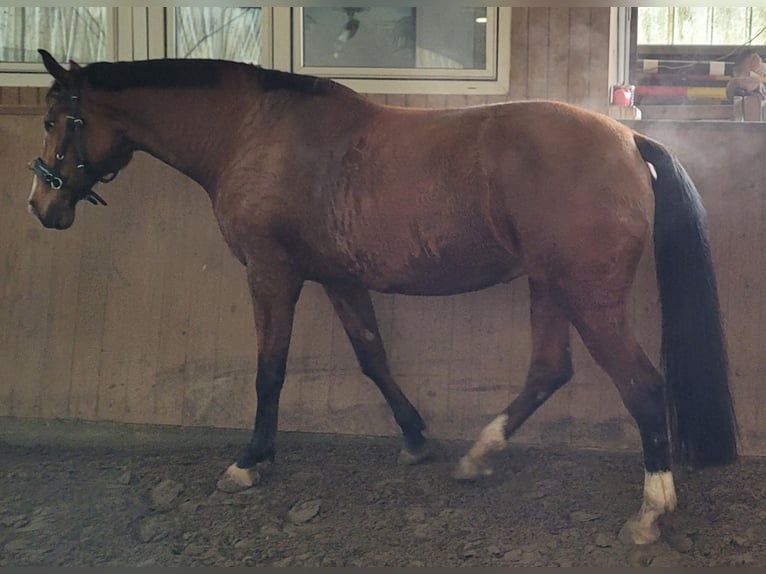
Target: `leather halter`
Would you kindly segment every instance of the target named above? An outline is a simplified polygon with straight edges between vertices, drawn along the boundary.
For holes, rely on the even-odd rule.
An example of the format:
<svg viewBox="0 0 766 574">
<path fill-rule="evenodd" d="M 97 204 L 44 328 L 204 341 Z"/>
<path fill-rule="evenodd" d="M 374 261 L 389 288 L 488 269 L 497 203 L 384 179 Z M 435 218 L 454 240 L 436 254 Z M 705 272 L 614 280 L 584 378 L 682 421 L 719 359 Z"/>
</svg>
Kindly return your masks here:
<svg viewBox="0 0 766 574">
<path fill-rule="evenodd" d="M 70 99 L 70 112 L 66 117 L 67 122 L 65 134 L 56 152 L 53 167 L 46 164 L 42 158 L 38 157 L 35 161 L 32 168 L 37 177 L 53 189 L 57 190 L 67 187 L 67 181 L 61 174 L 60 169 L 70 144 L 74 152 L 76 163 L 76 168 L 82 170 L 87 175 L 101 182 L 107 183 L 116 177 L 116 172 L 100 177 L 94 176 L 92 168 L 88 161 L 82 136 L 83 121 L 80 112 L 80 101 L 79 94 L 71 94 Z M 104 199 L 92 189 L 79 191 L 69 188 L 75 195 L 76 200 L 85 199 L 95 205 L 107 205 Z"/>
</svg>

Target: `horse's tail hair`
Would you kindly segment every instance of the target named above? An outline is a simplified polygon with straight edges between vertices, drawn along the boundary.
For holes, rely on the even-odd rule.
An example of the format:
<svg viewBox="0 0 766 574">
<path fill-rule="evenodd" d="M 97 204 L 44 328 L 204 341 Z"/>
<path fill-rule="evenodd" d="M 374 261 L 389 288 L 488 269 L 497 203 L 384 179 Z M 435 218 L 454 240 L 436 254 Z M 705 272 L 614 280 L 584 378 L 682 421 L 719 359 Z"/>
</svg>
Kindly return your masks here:
<svg viewBox="0 0 766 574">
<path fill-rule="evenodd" d="M 725 338 L 720 314 L 718 294 L 706 228 L 706 214 L 697 189 L 679 160 L 661 144 L 640 134 L 635 134 L 634 138 L 642 158 L 654 167 L 656 174 L 653 184 L 655 198 L 654 237 L 656 271 L 662 316 L 661 364 L 666 382 L 666 392 L 671 439 L 676 460 L 699 468 L 730 463 L 736 459 L 738 428 L 728 382 L 728 362 Z"/>
</svg>

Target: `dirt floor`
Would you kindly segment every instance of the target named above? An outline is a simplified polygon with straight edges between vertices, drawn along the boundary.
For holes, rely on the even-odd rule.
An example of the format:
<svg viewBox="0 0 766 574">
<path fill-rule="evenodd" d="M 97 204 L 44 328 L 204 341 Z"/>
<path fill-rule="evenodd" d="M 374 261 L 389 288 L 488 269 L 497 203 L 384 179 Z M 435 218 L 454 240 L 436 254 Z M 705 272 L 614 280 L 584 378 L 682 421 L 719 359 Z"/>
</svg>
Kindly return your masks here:
<svg viewBox="0 0 766 574">
<path fill-rule="evenodd" d="M 465 565 L 514 566 L 676 566 L 766 565 L 766 459 L 743 459 L 733 466 L 697 472 L 676 471 L 679 509 L 664 521 L 662 541 L 642 548 L 625 545 L 616 538 L 624 520 L 639 507 L 644 477 L 638 453 L 609 453 L 515 446 L 496 460 L 496 473 L 479 484 L 454 482 L 450 474 L 468 443 L 437 441 L 432 462 L 411 468 L 395 465 L 400 442 L 396 439 L 280 433 L 277 460 L 257 487 L 231 495 L 216 490 L 216 480 L 248 438 L 248 432 L 201 429 L 179 429 L 79 423 L 47 423 L 0 419 L 0 566 L 146 565 L 413 566 Z"/>
</svg>

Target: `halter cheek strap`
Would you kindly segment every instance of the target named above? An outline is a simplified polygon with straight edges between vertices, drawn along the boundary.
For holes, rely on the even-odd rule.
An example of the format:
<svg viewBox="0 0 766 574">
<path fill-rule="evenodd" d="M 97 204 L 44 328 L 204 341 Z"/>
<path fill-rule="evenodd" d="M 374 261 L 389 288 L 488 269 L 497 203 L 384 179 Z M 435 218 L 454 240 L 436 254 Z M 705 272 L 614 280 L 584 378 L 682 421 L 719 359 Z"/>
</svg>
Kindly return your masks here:
<svg viewBox="0 0 766 574">
<path fill-rule="evenodd" d="M 74 152 L 77 169 L 83 170 L 87 175 L 92 175 L 92 170 L 87 159 L 83 142 L 81 130 L 84 124 L 80 112 L 79 94 L 72 94 L 70 98 L 70 114 L 66 116 L 67 122 L 65 134 L 56 152 L 53 166 L 49 166 L 42 158 L 38 157 L 33 164 L 32 168 L 37 177 L 53 189 L 58 190 L 67 186 L 67 181 L 61 174 L 60 169 L 70 144 Z M 107 205 L 104 199 L 90 188 L 77 194 L 77 199 L 85 199 L 95 205 Z M 96 179 L 105 183 L 110 181 L 116 177 L 116 172 Z"/>
</svg>

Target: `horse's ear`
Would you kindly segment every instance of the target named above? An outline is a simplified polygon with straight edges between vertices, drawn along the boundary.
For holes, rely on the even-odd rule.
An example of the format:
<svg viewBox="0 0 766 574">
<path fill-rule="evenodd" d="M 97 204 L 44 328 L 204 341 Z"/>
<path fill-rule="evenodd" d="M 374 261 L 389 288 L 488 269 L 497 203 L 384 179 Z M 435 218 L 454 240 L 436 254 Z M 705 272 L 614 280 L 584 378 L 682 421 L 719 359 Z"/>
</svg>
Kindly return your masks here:
<svg viewBox="0 0 766 574">
<path fill-rule="evenodd" d="M 71 72 L 63 68 L 50 53 L 43 49 L 39 49 L 38 51 L 42 58 L 44 66 L 51 76 L 65 87 L 69 86 L 71 82 Z"/>
</svg>

